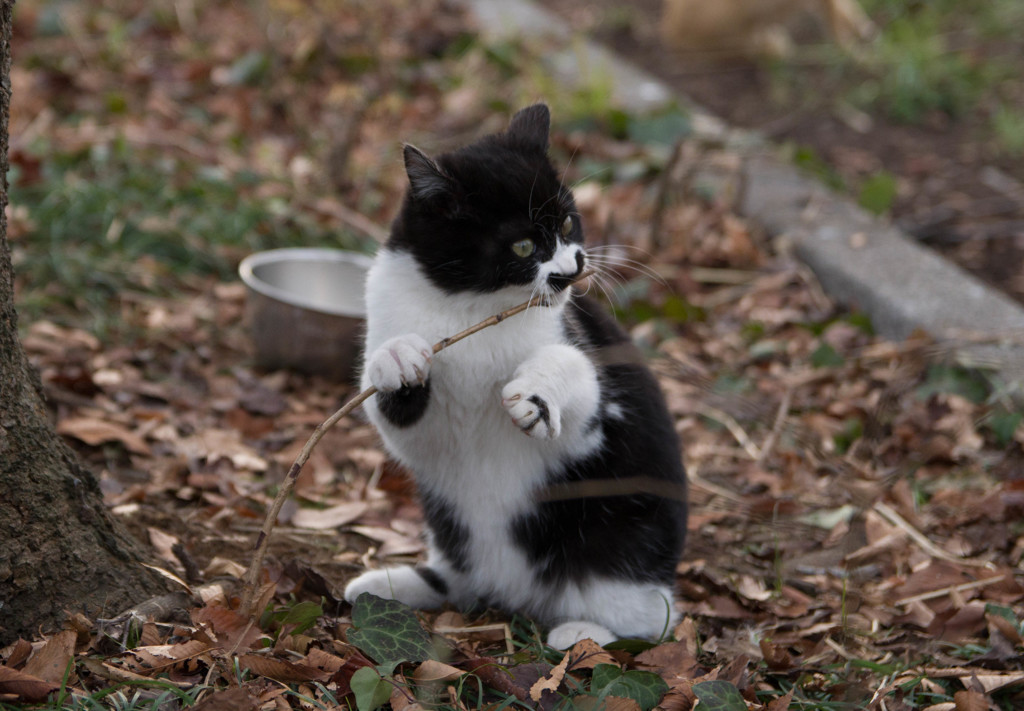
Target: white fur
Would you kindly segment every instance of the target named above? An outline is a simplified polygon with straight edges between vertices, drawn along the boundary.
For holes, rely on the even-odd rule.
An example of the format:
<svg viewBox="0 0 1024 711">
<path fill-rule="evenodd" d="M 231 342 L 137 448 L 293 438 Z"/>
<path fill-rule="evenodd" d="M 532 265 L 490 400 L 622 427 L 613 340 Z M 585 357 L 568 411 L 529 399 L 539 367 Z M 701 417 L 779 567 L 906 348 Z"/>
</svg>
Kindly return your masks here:
<svg viewBox="0 0 1024 711">
<path fill-rule="evenodd" d="M 617 420 L 621 420 L 625 419 L 625 412 L 620 404 L 613 402 L 609 402 L 605 408 L 605 413 L 606 417 Z"/>
<path fill-rule="evenodd" d="M 449 295 L 433 286 L 410 254 L 381 249 L 369 273 L 367 285 L 368 326 L 363 384 L 393 390 L 403 383 L 422 382 L 429 367 L 431 394 L 426 414 L 412 426 L 395 428 L 378 411 L 374 397 L 366 402 L 367 415 L 377 427 L 389 452 L 415 472 L 419 487 L 451 503 L 472 534 L 467 543 L 468 573 L 455 572 L 433 544 L 429 546 L 428 562 L 449 584 L 449 602 L 467 607 L 484 598 L 549 623 L 589 621 L 617 636 L 657 637 L 674 618 L 670 591 L 664 586 L 595 579 L 558 588 L 540 583 L 525 555 L 511 540 L 509 523 L 532 509 L 534 492 L 543 484 L 548 468 L 564 457 L 578 458 L 596 450 L 603 443 L 600 429 L 585 430 L 600 404 L 600 387 L 595 368 L 584 353 L 564 341 L 561 318 L 569 294 L 548 294 L 553 305 L 533 308 L 429 357 L 423 348 L 548 289 L 545 280 L 552 273 L 575 273 L 578 245 L 562 245 L 551 261 L 541 267 L 536 283 L 485 294 Z M 400 568 L 362 574 L 345 589 L 346 600 L 365 590 L 418 607 L 437 607 L 440 598 L 414 570 Z M 524 438 L 522 429 L 537 415 L 529 412 L 529 396 L 542 397 L 550 413 L 551 428 L 536 426 Z M 564 628 L 555 639 L 559 644 L 575 635 Z"/>
<path fill-rule="evenodd" d="M 378 389 L 385 392 L 397 390 L 404 385 L 415 385 L 424 383 L 429 373 L 432 351 L 431 345 L 418 334 L 406 334 L 390 339 L 372 353 L 365 366 L 368 379 Z"/>
<path fill-rule="evenodd" d="M 573 621 L 560 624 L 550 630 L 547 639 L 548 645 L 556 649 L 565 650 L 585 639 L 590 639 L 602 646 L 614 641 L 617 637 L 611 631 L 601 625 L 585 621 Z"/>
<path fill-rule="evenodd" d="M 554 344 L 540 347 L 536 353 L 518 367 L 513 375 L 513 379 L 501 391 L 502 404 L 518 427 L 531 436 L 543 439 L 555 439 L 560 436 L 564 423 L 568 437 L 578 437 L 587 421 L 594 413 L 598 405 L 599 392 L 596 371 L 590 360 L 580 350 L 568 345 Z M 540 398 L 548 409 L 549 423 L 537 422 L 538 407 L 530 397 Z"/>
<path fill-rule="evenodd" d="M 412 607 L 423 609 L 438 608 L 444 601 L 444 597 L 432 588 L 416 571 L 409 567 L 396 567 L 387 569 L 369 571 L 362 574 L 348 583 L 344 591 L 344 599 L 354 601 L 360 594 L 367 592 L 378 597 L 390 599 L 399 599 Z"/>
<path fill-rule="evenodd" d="M 555 274 L 574 274 L 577 270 L 577 255 L 583 251 L 581 246 L 576 244 L 568 244 L 560 242 L 556 248 L 555 252 L 551 259 L 539 266 L 537 279 L 539 284 L 547 281 L 548 276 Z"/>
</svg>

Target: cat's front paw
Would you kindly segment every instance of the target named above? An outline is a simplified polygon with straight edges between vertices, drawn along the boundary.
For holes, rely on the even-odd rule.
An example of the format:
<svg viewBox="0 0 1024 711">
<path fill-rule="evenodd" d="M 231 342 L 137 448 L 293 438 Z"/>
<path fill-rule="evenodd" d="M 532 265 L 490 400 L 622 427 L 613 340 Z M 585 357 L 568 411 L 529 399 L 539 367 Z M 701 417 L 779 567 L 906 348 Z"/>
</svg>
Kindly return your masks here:
<svg viewBox="0 0 1024 711">
<path fill-rule="evenodd" d="M 521 377 L 510 382 L 502 389 L 502 404 L 515 424 L 526 434 L 539 439 L 555 439 L 561 434 L 561 409 L 548 398 L 538 393 L 529 378 Z"/>
<path fill-rule="evenodd" d="M 393 392 L 404 386 L 424 385 L 428 377 L 433 349 L 425 339 L 416 334 L 408 334 L 387 340 L 367 358 L 366 371 L 370 384 L 382 392 Z"/>
</svg>

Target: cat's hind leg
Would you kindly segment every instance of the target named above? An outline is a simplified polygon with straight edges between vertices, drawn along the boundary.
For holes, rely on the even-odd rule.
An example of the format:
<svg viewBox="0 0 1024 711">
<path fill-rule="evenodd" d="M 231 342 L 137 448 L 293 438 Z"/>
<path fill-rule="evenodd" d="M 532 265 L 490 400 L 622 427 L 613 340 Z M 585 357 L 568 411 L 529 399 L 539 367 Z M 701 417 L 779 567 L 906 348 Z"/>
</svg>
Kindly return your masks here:
<svg viewBox="0 0 1024 711">
<path fill-rule="evenodd" d="M 591 580 L 574 591 L 563 594 L 555 625 L 549 630 L 548 645 L 560 649 L 568 648 L 582 639 L 591 638 L 602 646 L 619 638 L 636 638 L 657 640 L 670 633 L 678 618 L 671 588 L 667 585 L 606 580 Z"/>
<path fill-rule="evenodd" d="M 413 608 L 420 609 L 434 609 L 439 607 L 445 602 L 447 594 L 447 585 L 443 578 L 432 568 L 425 566 L 401 566 L 368 571 L 358 576 L 347 584 L 344 591 L 344 599 L 352 604 L 361 593 L 369 593 L 378 597 L 397 600 Z"/>
<path fill-rule="evenodd" d="M 580 620 L 561 623 L 550 630 L 547 639 L 548 646 L 561 650 L 567 649 L 584 639 L 591 639 L 602 647 L 616 640 L 618 636 L 603 626 L 593 622 Z"/>
</svg>

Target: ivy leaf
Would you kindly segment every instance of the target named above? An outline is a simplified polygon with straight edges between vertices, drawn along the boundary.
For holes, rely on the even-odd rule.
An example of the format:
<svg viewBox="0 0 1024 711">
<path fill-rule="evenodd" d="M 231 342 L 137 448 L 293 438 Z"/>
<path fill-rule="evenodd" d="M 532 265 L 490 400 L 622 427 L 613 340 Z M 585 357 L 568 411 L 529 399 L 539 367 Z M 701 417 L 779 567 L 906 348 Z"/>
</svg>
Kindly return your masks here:
<svg viewBox="0 0 1024 711">
<path fill-rule="evenodd" d="M 703 682 L 693 685 L 692 689 L 700 703 L 700 707 L 710 711 L 747 711 L 747 706 L 737 687 L 730 682 L 717 680 Z"/>
<path fill-rule="evenodd" d="M 623 672 L 621 668 L 613 664 L 599 664 L 593 670 L 591 686 L 593 691 L 598 692 L 603 690 L 608 686 L 621 677 Z"/>
<path fill-rule="evenodd" d="M 983 375 L 979 372 L 955 365 L 937 364 L 929 366 L 925 383 L 917 389 L 917 398 L 926 399 L 937 393 L 947 393 L 961 396 L 976 404 L 982 403 L 988 398 L 989 387 Z"/>
<path fill-rule="evenodd" d="M 605 645 L 604 649 L 611 650 L 619 650 L 627 652 L 635 656 L 656 646 L 655 644 L 647 640 L 632 638 L 622 638 Z"/>
<path fill-rule="evenodd" d="M 362 667 L 353 674 L 349 685 L 355 696 L 356 704 L 359 711 L 373 711 L 389 701 L 392 687 L 390 683 L 383 678 L 377 669 L 370 667 Z"/>
<path fill-rule="evenodd" d="M 421 625 L 412 609 L 398 601 L 382 599 L 369 593 L 362 593 L 353 604 L 352 616 L 354 628 L 347 633 L 349 642 L 378 662 L 397 662 L 402 661 L 419 662 L 432 658 L 434 651 L 431 636 Z"/>
<path fill-rule="evenodd" d="M 305 601 L 297 604 L 290 608 L 281 620 L 282 627 L 292 624 L 293 628 L 290 630 L 290 634 L 300 634 L 312 627 L 315 622 L 324 614 L 320 604 L 310 601 Z"/>
<path fill-rule="evenodd" d="M 603 698 L 609 696 L 628 698 L 636 701 L 643 711 L 651 711 L 669 689 L 667 683 L 655 673 L 635 670 L 624 671 L 615 664 L 601 664 L 594 668 L 591 684 L 591 691 Z"/>
<path fill-rule="evenodd" d="M 1020 630 L 1022 626 L 1012 608 L 991 603 L 986 603 L 985 608 L 986 615 L 993 615 L 1001 617 L 1015 629 Z"/>
<path fill-rule="evenodd" d="M 822 342 L 820 346 L 811 354 L 810 359 L 811 363 L 815 368 L 830 367 L 840 367 L 844 362 L 842 357 L 828 342 Z"/>
</svg>

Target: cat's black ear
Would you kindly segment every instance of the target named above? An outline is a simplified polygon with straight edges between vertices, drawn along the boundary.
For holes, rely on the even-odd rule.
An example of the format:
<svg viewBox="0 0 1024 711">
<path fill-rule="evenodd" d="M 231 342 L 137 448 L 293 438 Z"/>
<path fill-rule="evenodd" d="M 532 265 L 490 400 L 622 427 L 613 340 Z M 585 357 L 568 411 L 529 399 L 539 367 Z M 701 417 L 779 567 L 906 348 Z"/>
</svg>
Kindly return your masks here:
<svg viewBox="0 0 1024 711">
<path fill-rule="evenodd" d="M 450 179 L 444 174 L 436 163 L 421 151 L 407 143 L 404 147 L 404 161 L 411 188 L 412 196 L 418 200 L 429 200 L 440 195 L 448 195 L 452 193 L 453 185 Z"/>
<path fill-rule="evenodd" d="M 546 152 L 549 144 L 550 120 L 550 113 L 546 104 L 539 103 L 520 110 L 512 118 L 508 130 L 508 134 L 518 139 L 528 146 L 541 152 Z"/>
</svg>

